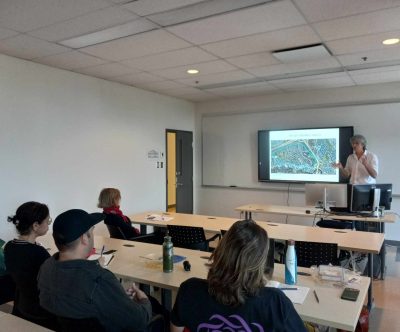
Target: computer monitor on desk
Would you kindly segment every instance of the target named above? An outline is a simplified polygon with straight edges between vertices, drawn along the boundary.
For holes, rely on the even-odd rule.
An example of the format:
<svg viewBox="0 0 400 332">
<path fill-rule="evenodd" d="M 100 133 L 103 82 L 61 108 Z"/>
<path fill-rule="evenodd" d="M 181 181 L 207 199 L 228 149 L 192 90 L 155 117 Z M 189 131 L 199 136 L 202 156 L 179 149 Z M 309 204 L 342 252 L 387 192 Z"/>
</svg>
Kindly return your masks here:
<svg viewBox="0 0 400 332">
<path fill-rule="evenodd" d="M 327 209 L 330 206 L 347 207 L 348 203 L 348 199 L 347 192 L 348 194 L 347 184 L 339 184 L 317 183 L 305 183 L 305 190 L 306 206 L 313 206 Z"/>
<path fill-rule="evenodd" d="M 372 212 L 378 207 L 383 206 L 386 210 L 390 210 L 391 206 L 392 196 L 392 184 L 365 184 L 363 185 L 349 185 L 349 194 L 348 192 L 349 200 L 348 205 L 350 212 Z M 379 197 L 375 196 L 379 194 Z"/>
</svg>

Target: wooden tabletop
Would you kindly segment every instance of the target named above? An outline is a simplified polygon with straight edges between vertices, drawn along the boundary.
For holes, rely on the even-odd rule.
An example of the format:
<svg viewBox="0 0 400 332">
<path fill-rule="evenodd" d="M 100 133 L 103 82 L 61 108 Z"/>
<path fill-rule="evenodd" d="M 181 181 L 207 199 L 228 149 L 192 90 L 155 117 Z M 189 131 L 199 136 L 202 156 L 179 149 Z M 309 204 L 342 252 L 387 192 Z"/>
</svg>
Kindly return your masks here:
<svg viewBox="0 0 400 332">
<path fill-rule="evenodd" d="M 397 217 L 394 213 L 386 212 L 383 217 L 370 217 L 338 215 L 331 213 L 324 212 L 320 209 L 313 207 L 304 207 L 290 206 L 274 205 L 252 204 L 247 204 L 235 208 L 235 211 L 256 213 L 285 215 L 294 216 L 308 217 L 312 218 L 316 217 L 321 218 L 328 218 L 338 220 L 350 221 L 378 222 L 393 223 L 397 221 Z M 309 213 L 305 212 L 309 210 Z"/>
<path fill-rule="evenodd" d="M 104 244 L 106 250 L 116 250 L 114 258 L 107 268 L 120 277 L 129 278 L 136 282 L 152 285 L 171 290 L 176 293 L 181 283 L 191 277 L 196 277 L 206 279 L 208 271 L 207 262 L 211 253 L 174 247 L 174 254 L 184 256 L 191 263 L 191 272 L 184 271 L 182 262 L 174 264 L 174 270 L 170 273 L 162 272 L 162 260 L 150 260 L 149 257 L 156 258 L 162 256 L 162 246 L 152 244 L 107 238 L 100 236 L 95 236 L 95 246 L 99 252 Z M 309 287 L 311 288 L 303 304 L 294 304 L 296 310 L 303 320 L 351 331 L 355 329 L 361 309 L 365 299 L 370 282 L 370 278 L 360 277 L 359 282 L 350 285 L 351 287 L 360 289 L 360 293 L 356 302 L 347 301 L 340 299 L 343 288 L 334 286 L 332 282 L 321 281 L 317 278 L 310 276 L 304 276 L 298 275 L 298 285 Z M 280 264 L 275 264 L 273 279 L 284 283 L 284 266 Z M 39 238 L 52 254 L 56 251 L 52 236 L 48 234 L 44 237 Z M 313 294 L 314 288 L 321 302 L 317 303 Z M 299 271 L 312 272 L 308 269 L 299 268 Z M 333 315 L 332 308 L 336 308 Z"/>
<path fill-rule="evenodd" d="M 8 313 L 0 312 L 0 330 L 3 331 L 19 331 L 42 332 L 51 332 L 52 330 L 46 328 L 16 316 Z"/>
<path fill-rule="evenodd" d="M 273 223 L 264 221 L 257 221 L 257 223 L 267 231 L 270 238 L 278 240 L 287 240 L 292 239 L 296 241 L 322 242 L 327 243 L 336 243 L 340 249 L 356 251 L 361 252 L 378 254 L 384 242 L 384 234 L 378 233 L 347 230 L 343 230 L 288 224 Z M 201 227 L 210 232 L 220 232 L 220 230 L 227 230 L 239 219 L 220 217 L 176 213 L 163 214 L 173 220 L 165 221 L 149 220 L 147 217 L 154 214 L 162 215 L 162 212 L 148 212 L 129 216 L 132 222 L 145 225 L 164 227 L 168 224 L 173 225 L 194 226 Z"/>
</svg>

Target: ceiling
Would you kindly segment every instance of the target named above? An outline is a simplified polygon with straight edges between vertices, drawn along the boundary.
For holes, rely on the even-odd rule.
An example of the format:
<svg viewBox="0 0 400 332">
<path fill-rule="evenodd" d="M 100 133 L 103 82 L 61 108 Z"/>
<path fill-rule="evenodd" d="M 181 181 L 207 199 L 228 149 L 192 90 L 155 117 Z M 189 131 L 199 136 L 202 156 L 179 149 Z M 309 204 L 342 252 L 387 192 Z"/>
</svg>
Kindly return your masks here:
<svg viewBox="0 0 400 332">
<path fill-rule="evenodd" d="M 63 69 L 120 83 L 192 101 L 203 101 L 254 95 L 282 93 L 302 90 L 330 88 L 400 81 L 400 44 L 385 46 L 382 41 L 388 38 L 400 38 L 400 0 L 275 0 L 269 1 L 247 0 L 0 0 L 0 53 Z M 322 43 L 328 51 L 321 55 L 314 54 L 281 60 L 272 55 L 274 51 L 301 47 Z M 193 68 L 199 70 L 198 75 L 189 75 L 186 71 Z"/>
</svg>

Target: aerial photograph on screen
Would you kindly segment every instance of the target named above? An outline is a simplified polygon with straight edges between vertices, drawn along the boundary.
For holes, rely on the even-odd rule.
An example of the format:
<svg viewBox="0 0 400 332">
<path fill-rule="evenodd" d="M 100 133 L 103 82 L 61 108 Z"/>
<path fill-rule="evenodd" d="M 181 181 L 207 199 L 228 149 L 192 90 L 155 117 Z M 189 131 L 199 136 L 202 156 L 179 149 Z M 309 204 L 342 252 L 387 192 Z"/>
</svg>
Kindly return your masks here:
<svg viewBox="0 0 400 332">
<path fill-rule="evenodd" d="M 271 140 L 271 174 L 275 173 L 294 174 L 310 174 L 333 175 L 337 171 L 331 166 L 332 162 L 336 160 L 336 153 L 337 143 L 335 138 L 308 139 L 304 139 L 281 140 Z"/>
</svg>

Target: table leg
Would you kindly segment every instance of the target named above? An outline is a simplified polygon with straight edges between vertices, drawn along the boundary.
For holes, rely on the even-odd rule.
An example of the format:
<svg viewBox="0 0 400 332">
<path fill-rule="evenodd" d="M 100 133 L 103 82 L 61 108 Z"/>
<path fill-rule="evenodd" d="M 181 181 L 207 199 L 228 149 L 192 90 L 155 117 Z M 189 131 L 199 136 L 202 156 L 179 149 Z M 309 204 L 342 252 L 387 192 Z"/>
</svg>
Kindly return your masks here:
<svg viewBox="0 0 400 332">
<path fill-rule="evenodd" d="M 381 276 L 381 280 L 384 280 L 385 266 L 385 258 L 386 254 L 385 241 L 384 239 L 383 244 L 380 252 L 381 264 L 381 270 L 380 272 Z M 380 229 L 381 233 L 385 234 L 385 224 L 383 221 L 380 226 L 381 226 Z"/>
<path fill-rule="evenodd" d="M 162 288 L 161 291 L 161 302 L 164 307 L 165 308 L 169 311 L 173 310 L 172 309 L 172 292 L 171 290 Z"/>
<path fill-rule="evenodd" d="M 245 220 L 250 220 L 252 217 L 252 213 L 249 211 L 245 211 Z"/>
<path fill-rule="evenodd" d="M 371 311 L 373 302 L 372 292 L 373 282 L 373 255 L 372 253 L 368 253 L 368 277 L 370 277 L 370 284 L 368 290 L 368 301 L 367 306 L 369 311 Z"/>
<path fill-rule="evenodd" d="M 147 226 L 142 224 L 140 226 L 140 231 L 141 235 L 146 235 L 147 233 Z"/>
</svg>

